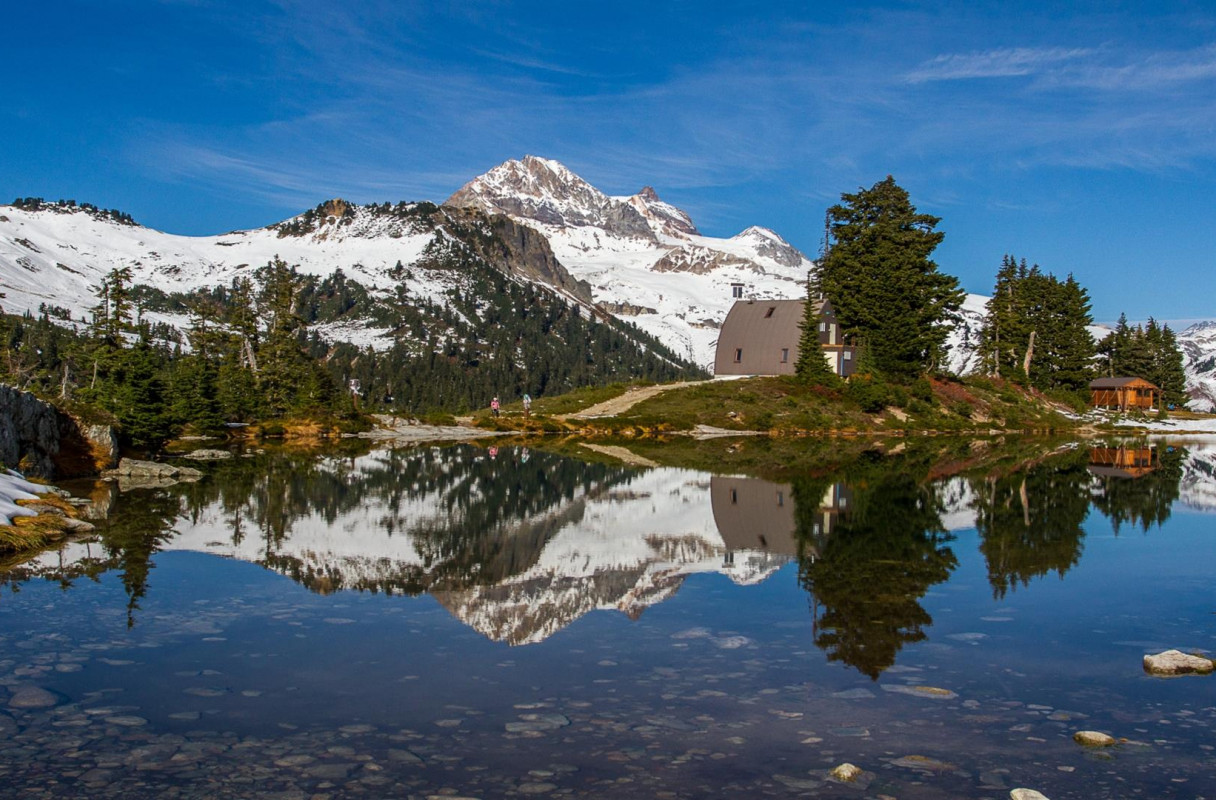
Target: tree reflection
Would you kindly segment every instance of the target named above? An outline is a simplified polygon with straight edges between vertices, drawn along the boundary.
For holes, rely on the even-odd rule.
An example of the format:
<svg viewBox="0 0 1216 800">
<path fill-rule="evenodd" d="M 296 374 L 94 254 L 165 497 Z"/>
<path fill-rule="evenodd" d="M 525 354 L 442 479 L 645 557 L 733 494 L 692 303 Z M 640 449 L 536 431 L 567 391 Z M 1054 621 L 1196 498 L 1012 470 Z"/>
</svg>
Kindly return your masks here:
<svg viewBox="0 0 1216 800">
<path fill-rule="evenodd" d="M 1081 449 L 1075 449 L 1015 472 L 972 480 L 976 526 L 980 539 L 980 549 L 986 560 L 989 580 L 995 598 L 1000 598 L 1019 583 L 1025 586 L 1032 580 L 1054 570 L 1061 576 L 1080 560 L 1084 535 L 1083 523 L 1089 512 L 1089 489 L 1091 477 L 1087 469 L 1089 453 Z"/>
<path fill-rule="evenodd" d="M 1121 475 L 1111 469 L 1090 469 L 1096 474 L 1091 496 L 1095 507 L 1108 517 L 1116 534 L 1124 524 L 1131 524 L 1146 532 L 1154 526 L 1160 526 L 1168 520 L 1173 503 L 1179 498 L 1186 453 L 1185 449 L 1171 446 L 1142 444 L 1138 446 L 1105 447 L 1101 449 L 1119 454 L 1132 453 L 1136 461 L 1145 465 L 1131 474 Z"/>
<path fill-rule="evenodd" d="M 931 586 L 946 580 L 958 562 L 948 543 L 953 539 L 941 522 L 942 505 L 933 487 L 915 479 L 905 465 L 870 461 L 851 471 L 845 482 L 851 490 L 850 508 L 837 516 L 831 534 L 818 533 L 805 525 L 819 516 L 815 512 L 826 487 L 821 479 L 794 482 L 795 499 L 799 504 L 800 539 L 814 546 L 805 548 L 799 564 L 799 581 L 812 595 L 816 645 L 826 651 L 829 660 L 843 662 L 874 679 L 893 664 L 903 645 L 924 639 L 932 618 L 919 602 Z"/>
</svg>

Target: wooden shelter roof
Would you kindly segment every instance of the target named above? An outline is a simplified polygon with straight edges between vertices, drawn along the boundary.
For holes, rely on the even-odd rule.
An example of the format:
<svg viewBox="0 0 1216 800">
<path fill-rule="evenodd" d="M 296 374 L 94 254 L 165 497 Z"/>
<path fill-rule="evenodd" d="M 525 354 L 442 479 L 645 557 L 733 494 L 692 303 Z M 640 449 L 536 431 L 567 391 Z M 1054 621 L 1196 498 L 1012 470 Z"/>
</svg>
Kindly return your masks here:
<svg viewBox="0 0 1216 800">
<path fill-rule="evenodd" d="M 1136 377 L 1110 377 L 1096 379 L 1090 382 L 1089 387 L 1092 389 L 1116 389 L 1120 388 L 1131 387 L 1159 389 L 1156 385 L 1142 378 Z"/>
</svg>

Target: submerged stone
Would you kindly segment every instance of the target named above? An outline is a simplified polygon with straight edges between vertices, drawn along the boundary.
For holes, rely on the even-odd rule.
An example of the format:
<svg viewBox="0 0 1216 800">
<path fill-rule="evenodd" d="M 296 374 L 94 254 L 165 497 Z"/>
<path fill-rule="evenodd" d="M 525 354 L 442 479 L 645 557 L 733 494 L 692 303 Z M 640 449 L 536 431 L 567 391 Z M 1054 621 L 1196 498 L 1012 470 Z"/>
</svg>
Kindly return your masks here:
<svg viewBox="0 0 1216 800">
<path fill-rule="evenodd" d="M 953 699 L 959 696 L 954 692 L 943 688 L 920 685 L 885 685 L 881 687 L 884 691 L 924 698 L 943 700 Z"/>
<path fill-rule="evenodd" d="M 41 688 L 27 685 L 16 688 L 13 692 L 9 702 L 10 707 L 18 709 L 35 709 L 55 706 L 59 701 L 58 697 L 51 692 Z"/>
<path fill-rule="evenodd" d="M 956 769 L 955 765 L 920 755 L 910 755 L 890 761 L 891 765 L 927 772 L 951 772 Z"/>
</svg>

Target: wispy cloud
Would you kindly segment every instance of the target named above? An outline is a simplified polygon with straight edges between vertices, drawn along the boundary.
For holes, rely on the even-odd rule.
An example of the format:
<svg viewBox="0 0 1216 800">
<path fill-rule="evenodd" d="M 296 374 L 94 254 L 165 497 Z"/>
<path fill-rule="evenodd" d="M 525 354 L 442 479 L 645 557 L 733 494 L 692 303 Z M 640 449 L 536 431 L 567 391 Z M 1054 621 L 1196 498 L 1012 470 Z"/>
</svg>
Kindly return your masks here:
<svg viewBox="0 0 1216 800">
<path fill-rule="evenodd" d="M 1040 49 L 1023 47 L 998 49 L 972 53 L 939 55 L 904 75 L 904 79 L 909 83 L 1023 76 L 1036 74 L 1092 55 L 1096 51 L 1086 48 L 1054 48 Z"/>
</svg>

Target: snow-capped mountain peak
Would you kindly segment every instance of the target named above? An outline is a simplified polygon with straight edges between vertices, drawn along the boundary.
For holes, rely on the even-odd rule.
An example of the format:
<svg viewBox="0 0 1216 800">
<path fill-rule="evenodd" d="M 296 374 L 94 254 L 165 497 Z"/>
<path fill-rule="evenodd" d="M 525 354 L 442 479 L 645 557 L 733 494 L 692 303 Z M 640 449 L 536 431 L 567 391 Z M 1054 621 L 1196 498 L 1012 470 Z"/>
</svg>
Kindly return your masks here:
<svg viewBox="0 0 1216 800">
<path fill-rule="evenodd" d="M 521 160 L 509 160 L 467 183 L 447 200 L 448 205 L 460 207 L 476 207 L 488 213 L 501 213 L 518 218 L 560 227 L 598 227 L 620 236 L 654 240 L 654 234 L 640 212 L 630 204 L 606 195 L 558 162 L 533 156 L 526 156 Z"/>
<path fill-rule="evenodd" d="M 686 212 L 660 199 L 652 187 L 646 186 L 637 194 L 624 199 L 627 203 L 637 210 L 645 218 L 656 235 L 682 239 L 700 235 L 691 218 Z"/>
<path fill-rule="evenodd" d="M 1188 393 L 1191 398 L 1190 407 L 1197 410 L 1216 411 L 1216 321 L 1205 321 L 1191 325 L 1177 334 L 1177 340 L 1184 357 Z"/>
<path fill-rule="evenodd" d="M 589 283 L 594 301 L 610 313 L 626 317 L 691 361 L 706 366 L 713 363 L 717 332 L 735 298 L 732 286 L 741 286 L 748 298 L 794 299 L 805 296 L 805 282 L 813 263 L 777 234 L 757 226 L 729 239 L 701 235 L 687 212 L 661 200 L 649 185 L 630 197 L 609 197 L 557 162 L 527 156 L 519 161 L 508 161 L 466 184 L 448 200 L 448 205 L 469 206 L 506 215 L 543 233 L 558 259 L 575 278 Z"/>
<path fill-rule="evenodd" d="M 751 226 L 733 237 L 729 241 L 743 243 L 755 249 L 757 253 L 764 255 L 785 266 L 795 267 L 801 266 L 805 258 L 802 253 L 795 248 L 782 237 L 770 229 L 758 226 Z"/>
</svg>

